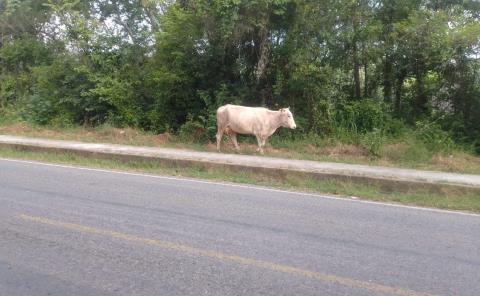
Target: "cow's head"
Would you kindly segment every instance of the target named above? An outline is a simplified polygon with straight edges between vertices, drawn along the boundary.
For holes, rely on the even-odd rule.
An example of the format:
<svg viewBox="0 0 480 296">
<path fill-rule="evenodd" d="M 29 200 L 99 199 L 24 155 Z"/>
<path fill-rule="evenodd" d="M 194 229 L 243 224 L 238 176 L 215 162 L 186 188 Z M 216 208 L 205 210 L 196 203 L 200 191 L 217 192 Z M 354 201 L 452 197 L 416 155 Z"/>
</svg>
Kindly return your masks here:
<svg viewBox="0 0 480 296">
<path fill-rule="evenodd" d="M 295 121 L 294 120 L 293 115 L 290 110 L 289 107 L 288 108 L 284 108 L 280 109 L 281 119 L 282 126 L 285 127 L 292 129 L 295 129 L 296 127 Z"/>
</svg>

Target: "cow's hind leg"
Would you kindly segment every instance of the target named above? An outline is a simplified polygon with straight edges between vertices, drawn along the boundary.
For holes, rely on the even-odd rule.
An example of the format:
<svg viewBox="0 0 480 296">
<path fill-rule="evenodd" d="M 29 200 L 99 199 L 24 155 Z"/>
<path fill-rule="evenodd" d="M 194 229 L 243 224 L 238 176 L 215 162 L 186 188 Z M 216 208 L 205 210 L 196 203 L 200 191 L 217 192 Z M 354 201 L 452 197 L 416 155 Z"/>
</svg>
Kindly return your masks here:
<svg viewBox="0 0 480 296">
<path fill-rule="evenodd" d="M 224 129 L 223 127 L 218 127 L 216 136 L 217 144 L 217 151 L 220 152 L 221 144 L 223 138 L 223 134 L 225 130 Z"/>
</svg>

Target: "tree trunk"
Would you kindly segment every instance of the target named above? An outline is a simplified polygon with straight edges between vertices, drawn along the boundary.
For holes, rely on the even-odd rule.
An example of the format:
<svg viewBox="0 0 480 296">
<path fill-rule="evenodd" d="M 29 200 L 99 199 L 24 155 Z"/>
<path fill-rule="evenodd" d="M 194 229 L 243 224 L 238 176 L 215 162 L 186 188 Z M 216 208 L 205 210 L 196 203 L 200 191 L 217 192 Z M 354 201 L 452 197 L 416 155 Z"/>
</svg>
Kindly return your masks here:
<svg viewBox="0 0 480 296">
<path fill-rule="evenodd" d="M 358 6 L 354 4 L 353 10 L 354 8 L 353 15 L 353 35 L 352 46 L 353 62 L 354 94 L 355 99 L 359 100 L 361 97 L 360 73 L 360 66 L 358 50 L 358 35 L 359 19 L 359 15 Z"/>
<path fill-rule="evenodd" d="M 389 53 L 387 51 L 385 56 L 384 73 L 384 81 L 383 85 L 384 89 L 384 99 L 387 103 L 391 103 L 392 101 L 392 59 Z"/>
<path fill-rule="evenodd" d="M 368 97 L 370 96 L 369 92 L 368 83 L 369 83 L 368 78 L 368 61 L 365 55 L 365 46 L 362 46 L 363 58 L 364 76 L 364 97 Z"/>
<path fill-rule="evenodd" d="M 383 21 L 383 34 L 382 38 L 384 42 L 384 62 L 383 83 L 384 101 L 391 105 L 392 101 L 392 84 L 393 76 L 392 72 L 393 66 L 393 42 L 391 34 L 393 32 L 394 10 L 391 6 L 392 2 L 386 1 L 382 1 L 386 7 L 386 17 Z"/>
<path fill-rule="evenodd" d="M 267 96 L 268 92 L 266 88 L 268 88 L 268 83 L 266 75 L 267 70 L 269 62 L 270 54 L 270 44 L 268 26 L 268 17 L 264 15 L 263 21 L 259 28 L 257 32 L 257 36 L 256 40 L 258 40 L 255 44 L 255 51 L 258 58 L 254 70 L 256 88 L 261 100 L 261 105 L 266 106 L 268 100 Z"/>
<path fill-rule="evenodd" d="M 353 49 L 354 69 L 354 93 L 355 99 L 359 100 L 361 97 L 360 75 L 360 65 L 358 57 L 357 43 L 356 38 L 354 38 L 353 45 Z"/>
<path fill-rule="evenodd" d="M 402 97 L 402 89 L 404 81 L 406 77 L 407 73 L 406 69 L 402 69 L 396 80 L 395 91 L 394 112 L 395 116 L 398 118 L 400 117 L 402 109 L 401 103 Z"/>
<path fill-rule="evenodd" d="M 264 78 L 267 66 L 269 62 L 270 46 L 268 38 L 268 34 L 267 29 L 264 27 L 260 30 L 259 35 L 259 56 L 255 71 L 256 78 L 258 83 Z"/>
<path fill-rule="evenodd" d="M 418 118 L 425 114 L 427 110 L 427 95 L 425 89 L 425 67 L 423 59 L 421 57 L 416 59 L 415 75 L 416 79 L 416 96 L 414 104 L 414 119 Z"/>
</svg>

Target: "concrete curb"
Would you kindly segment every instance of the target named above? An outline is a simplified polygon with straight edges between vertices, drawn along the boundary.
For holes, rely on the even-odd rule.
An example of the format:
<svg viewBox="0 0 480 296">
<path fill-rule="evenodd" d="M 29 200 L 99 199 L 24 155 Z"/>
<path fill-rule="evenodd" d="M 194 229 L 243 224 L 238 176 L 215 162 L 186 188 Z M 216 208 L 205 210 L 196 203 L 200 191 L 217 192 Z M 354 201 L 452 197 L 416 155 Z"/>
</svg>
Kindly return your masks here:
<svg viewBox="0 0 480 296">
<path fill-rule="evenodd" d="M 181 167 L 194 166 L 208 168 L 223 168 L 235 171 L 246 171 L 282 179 L 290 176 L 311 177 L 318 180 L 327 180 L 331 179 L 352 181 L 357 183 L 377 185 L 386 190 L 399 190 L 424 189 L 432 191 L 439 191 L 446 187 L 452 187 L 458 190 L 478 192 L 480 197 L 480 175 L 472 175 L 430 171 L 426 171 L 336 163 L 295 160 L 256 156 L 202 152 L 164 148 L 107 144 L 86 143 L 72 141 L 52 140 L 13 136 L 0 135 L 0 146 L 29 151 L 67 152 L 91 157 L 113 159 L 124 161 L 154 161 L 166 166 Z"/>
</svg>

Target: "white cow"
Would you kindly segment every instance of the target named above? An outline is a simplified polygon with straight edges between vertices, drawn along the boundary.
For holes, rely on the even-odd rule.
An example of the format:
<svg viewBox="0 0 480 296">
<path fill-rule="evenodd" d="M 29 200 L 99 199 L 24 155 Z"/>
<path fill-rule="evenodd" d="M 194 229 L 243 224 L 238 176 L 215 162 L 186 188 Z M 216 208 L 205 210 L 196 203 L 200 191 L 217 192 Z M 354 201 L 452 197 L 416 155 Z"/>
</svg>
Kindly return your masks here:
<svg viewBox="0 0 480 296">
<path fill-rule="evenodd" d="M 216 136 L 217 142 L 217 151 L 220 151 L 220 147 L 224 132 L 230 135 L 237 151 L 239 150 L 236 134 L 242 134 L 255 135 L 258 142 L 258 151 L 263 154 L 266 141 L 279 127 L 286 127 L 291 129 L 295 129 L 296 125 L 292 114 L 288 108 L 283 108 L 278 111 L 274 111 L 259 107 L 247 107 L 228 104 L 217 108 L 217 132 Z"/>
</svg>

